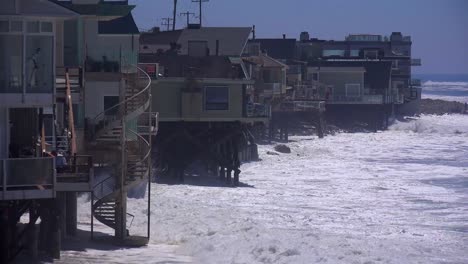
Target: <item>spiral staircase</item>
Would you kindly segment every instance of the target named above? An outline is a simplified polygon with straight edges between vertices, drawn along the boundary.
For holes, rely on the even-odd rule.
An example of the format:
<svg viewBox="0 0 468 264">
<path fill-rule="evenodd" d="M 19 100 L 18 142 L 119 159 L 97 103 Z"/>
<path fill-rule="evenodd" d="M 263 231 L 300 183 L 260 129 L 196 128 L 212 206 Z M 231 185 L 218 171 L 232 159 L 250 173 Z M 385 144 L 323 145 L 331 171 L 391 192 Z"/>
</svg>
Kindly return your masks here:
<svg viewBox="0 0 468 264">
<path fill-rule="evenodd" d="M 116 231 L 116 236 L 122 238 L 129 235 L 127 219 L 135 217 L 126 212 L 126 193 L 133 186 L 148 180 L 151 172 L 151 135 L 155 134 L 151 113 L 150 107 L 151 103 L 151 78 L 146 72 L 137 66 L 128 67 L 126 72 L 121 73 L 121 87 L 119 103 L 105 110 L 93 119 L 91 141 L 97 146 L 109 147 L 120 153 L 120 158 L 110 161 L 113 171 L 112 175 L 100 181 L 93 187 L 92 212 L 95 219 Z"/>
</svg>

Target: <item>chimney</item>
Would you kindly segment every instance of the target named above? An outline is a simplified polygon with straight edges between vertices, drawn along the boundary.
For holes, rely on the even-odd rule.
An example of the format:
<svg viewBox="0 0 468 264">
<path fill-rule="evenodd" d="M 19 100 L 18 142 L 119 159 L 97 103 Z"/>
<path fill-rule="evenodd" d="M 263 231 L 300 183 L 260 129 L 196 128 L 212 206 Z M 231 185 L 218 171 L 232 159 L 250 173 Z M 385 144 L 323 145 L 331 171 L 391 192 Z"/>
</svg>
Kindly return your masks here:
<svg viewBox="0 0 468 264">
<path fill-rule="evenodd" d="M 220 42 L 219 40 L 216 40 L 216 49 L 215 53 L 216 51 L 215 55 L 218 56 L 219 56 L 219 52 Z"/>
<path fill-rule="evenodd" d="M 286 34 L 283 34 L 283 39 L 286 39 Z"/>
<path fill-rule="evenodd" d="M 256 27 L 257 26 L 253 25 L 253 29 L 252 30 L 253 36 L 252 37 L 254 41 L 256 38 Z"/>
</svg>

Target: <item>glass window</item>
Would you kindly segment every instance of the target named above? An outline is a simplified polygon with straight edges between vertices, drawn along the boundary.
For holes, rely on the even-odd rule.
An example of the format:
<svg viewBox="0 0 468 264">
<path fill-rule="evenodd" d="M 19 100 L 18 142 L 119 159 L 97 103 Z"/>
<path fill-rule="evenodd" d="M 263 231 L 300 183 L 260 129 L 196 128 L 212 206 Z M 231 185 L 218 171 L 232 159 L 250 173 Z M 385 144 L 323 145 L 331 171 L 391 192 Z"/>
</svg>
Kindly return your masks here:
<svg viewBox="0 0 468 264">
<path fill-rule="evenodd" d="M 23 37 L 16 35 L 0 35 L 0 92 L 5 93 L 21 93 L 23 85 Z"/>
<path fill-rule="evenodd" d="M 9 22 L 6 20 L 0 20 L 0 32 L 8 32 L 9 30 Z"/>
<path fill-rule="evenodd" d="M 339 56 L 343 57 L 345 54 L 345 50 L 323 50 L 323 55 L 324 57 L 329 56 Z"/>
<path fill-rule="evenodd" d="M 53 32 L 53 24 L 50 22 L 42 22 L 41 25 L 41 32 Z"/>
<path fill-rule="evenodd" d="M 53 61 L 54 57 L 53 50 L 53 36 L 27 36 L 26 41 L 26 55 L 25 53 L 26 61 L 26 91 L 32 93 L 51 93 L 53 90 Z"/>
<path fill-rule="evenodd" d="M 351 50 L 350 52 L 350 56 L 353 57 L 359 57 L 359 50 Z"/>
<path fill-rule="evenodd" d="M 228 110 L 229 108 L 229 91 L 228 87 L 224 86 L 212 86 L 208 87 L 205 87 L 205 110 Z"/>
<path fill-rule="evenodd" d="M 11 32 L 22 32 L 23 30 L 23 25 L 22 21 L 11 21 L 10 24 L 10 28 Z"/>
<path fill-rule="evenodd" d="M 111 108 L 119 103 L 119 96 L 104 96 L 104 110 L 110 109 Z M 119 107 L 116 107 L 106 112 L 105 114 L 109 116 L 116 115 L 118 114 Z"/>
<path fill-rule="evenodd" d="M 318 81 L 318 73 L 313 73 L 312 75 L 312 79 L 315 81 Z"/>
<path fill-rule="evenodd" d="M 40 25 L 38 21 L 29 21 L 31 22 L 27 22 L 27 32 L 30 33 L 38 33 L 40 32 L 40 28 L 39 25 Z"/>
</svg>

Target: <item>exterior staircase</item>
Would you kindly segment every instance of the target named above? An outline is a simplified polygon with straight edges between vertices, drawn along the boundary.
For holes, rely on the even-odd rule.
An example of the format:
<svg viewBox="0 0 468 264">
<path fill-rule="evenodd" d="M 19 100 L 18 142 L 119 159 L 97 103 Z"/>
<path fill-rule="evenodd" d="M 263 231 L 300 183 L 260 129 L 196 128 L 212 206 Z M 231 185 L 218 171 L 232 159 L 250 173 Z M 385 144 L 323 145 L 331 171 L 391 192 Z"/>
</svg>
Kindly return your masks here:
<svg viewBox="0 0 468 264">
<path fill-rule="evenodd" d="M 148 181 L 149 176 L 151 172 L 151 136 L 145 138 L 145 136 L 152 135 L 152 131 L 141 131 L 138 126 L 145 117 L 151 118 L 150 110 L 151 96 L 151 79 L 143 70 L 134 65 L 135 72 L 122 73 L 122 88 L 119 103 L 107 109 L 96 117 L 92 123 L 93 125 L 92 140 L 98 146 L 114 147 L 116 150 L 121 152 L 121 159 L 112 162 L 114 166 L 115 175 L 112 175 L 104 179 L 95 185 L 93 192 L 92 211 L 94 218 L 105 225 L 113 229 L 117 230 L 118 226 L 117 217 L 121 210 L 119 210 L 119 197 L 131 187 L 144 181 Z M 127 218 L 131 217 L 133 222 L 133 216 L 125 212 Z M 144 126 L 149 130 L 151 126 Z M 125 188 L 123 193 L 121 188 Z M 123 179 L 118 176 L 122 175 Z M 128 236 L 128 228 L 126 232 Z"/>
</svg>

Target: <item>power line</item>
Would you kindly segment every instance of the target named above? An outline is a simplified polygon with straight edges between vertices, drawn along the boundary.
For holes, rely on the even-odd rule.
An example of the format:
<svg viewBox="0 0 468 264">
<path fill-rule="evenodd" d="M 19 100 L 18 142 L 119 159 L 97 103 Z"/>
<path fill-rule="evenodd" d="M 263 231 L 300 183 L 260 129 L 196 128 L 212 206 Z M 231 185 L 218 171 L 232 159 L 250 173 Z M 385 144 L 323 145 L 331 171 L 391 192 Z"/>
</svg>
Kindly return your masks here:
<svg viewBox="0 0 468 264">
<path fill-rule="evenodd" d="M 162 18 L 163 21 L 161 23 L 162 26 L 167 26 L 167 31 L 171 30 L 170 29 L 171 23 L 172 20 L 173 22 L 173 19 L 169 17 L 167 18 Z"/>
<path fill-rule="evenodd" d="M 205 2 L 209 2 L 209 0 L 192 0 L 192 2 L 200 3 L 199 4 L 199 18 L 200 28 L 202 25 L 202 3 Z"/>
<path fill-rule="evenodd" d="M 188 11 L 186 12 L 180 13 L 181 16 L 186 16 L 187 22 L 187 28 L 189 25 L 190 21 L 189 17 L 190 19 L 190 15 L 194 16 L 196 14 Z"/>
</svg>

